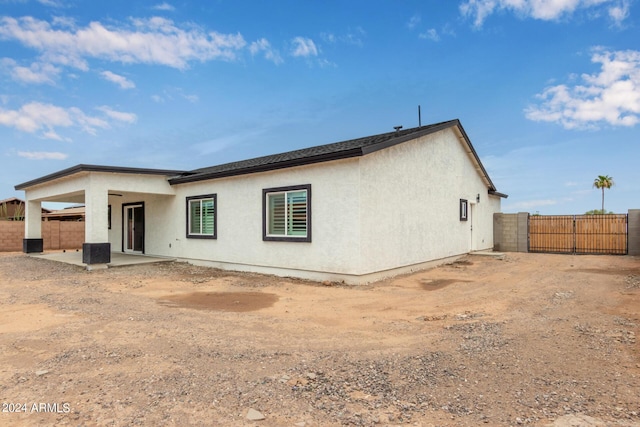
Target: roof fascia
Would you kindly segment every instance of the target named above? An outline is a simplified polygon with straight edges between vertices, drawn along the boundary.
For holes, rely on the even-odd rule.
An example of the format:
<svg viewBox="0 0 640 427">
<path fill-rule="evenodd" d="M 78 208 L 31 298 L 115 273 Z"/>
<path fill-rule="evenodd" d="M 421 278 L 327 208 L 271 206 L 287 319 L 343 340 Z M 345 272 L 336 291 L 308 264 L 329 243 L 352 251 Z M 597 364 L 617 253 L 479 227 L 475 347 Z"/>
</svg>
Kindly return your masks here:
<svg viewBox="0 0 640 427">
<path fill-rule="evenodd" d="M 438 132 L 442 130 L 456 125 L 460 126 L 459 120 L 455 119 L 450 121 L 441 123 L 437 125 L 426 127 L 422 130 L 418 130 L 409 134 L 390 139 L 386 141 L 366 147 L 362 149 L 364 155 L 368 154 L 387 148 L 424 136 Z"/>
<path fill-rule="evenodd" d="M 33 186 L 46 183 L 51 181 L 83 172 L 96 172 L 113 173 L 136 174 L 158 175 L 173 176 L 187 173 L 186 171 L 140 168 L 124 167 L 118 167 L 97 165 L 80 164 L 72 167 L 14 186 L 15 190 L 24 190 Z"/>
<path fill-rule="evenodd" d="M 489 190 L 488 194 L 491 195 L 503 198 L 508 198 L 508 195 L 503 193 L 498 192 L 498 191 Z"/>
<path fill-rule="evenodd" d="M 315 156 L 273 163 L 226 171 L 197 174 L 186 176 L 182 176 L 170 179 L 169 184 L 174 185 L 240 175 L 288 168 L 296 166 L 300 166 L 322 162 L 349 158 L 361 156 L 377 151 L 426 135 L 437 132 L 460 123 L 458 119 L 447 122 L 444 122 L 438 125 L 427 127 L 423 130 L 419 130 L 406 135 L 390 139 L 384 142 L 366 147 L 360 147 L 335 153 L 331 153 Z"/>
<path fill-rule="evenodd" d="M 460 122 L 456 119 L 456 126 L 462 137 L 464 142 L 470 150 L 470 153 L 473 157 L 483 176 L 486 180 L 489 185 L 489 192 L 496 192 L 496 188 L 489 176 L 471 142 Z"/>
<path fill-rule="evenodd" d="M 169 180 L 170 185 L 174 185 L 213 179 L 242 175 L 288 168 L 312 164 L 361 156 L 363 155 L 363 151 L 360 147 L 348 150 L 344 150 L 336 153 L 329 153 L 315 156 L 289 160 L 275 163 L 272 163 L 225 171 L 196 174 L 192 175 L 173 178 Z"/>
</svg>

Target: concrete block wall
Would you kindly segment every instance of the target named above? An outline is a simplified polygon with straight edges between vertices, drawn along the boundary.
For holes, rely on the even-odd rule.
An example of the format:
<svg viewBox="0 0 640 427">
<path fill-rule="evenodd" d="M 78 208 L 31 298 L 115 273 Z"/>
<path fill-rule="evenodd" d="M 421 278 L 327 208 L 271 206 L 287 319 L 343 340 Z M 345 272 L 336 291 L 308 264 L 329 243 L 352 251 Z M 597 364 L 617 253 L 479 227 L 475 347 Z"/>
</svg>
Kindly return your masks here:
<svg viewBox="0 0 640 427">
<path fill-rule="evenodd" d="M 57 221 L 46 221 L 42 223 L 41 233 L 43 240 L 43 250 L 70 249 L 81 249 L 84 241 L 85 226 L 85 222 Z M 25 223 L 22 221 L 0 221 L 0 252 L 5 252 L 22 251 L 23 247 L 23 241 L 25 234 Z"/>
<path fill-rule="evenodd" d="M 528 252 L 528 213 L 522 213 L 512 214 L 494 213 L 494 250 L 505 252 Z"/>
<path fill-rule="evenodd" d="M 85 223 L 83 222 L 59 221 L 59 249 L 77 249 L 81 248 L 85 240 Z"/>
<path fill-rule="evenodd" d="M 494 235 L 493 239 L 494 241 L 493 251 L 505 251 L 509 252 L 516 251 L 517 243 L 517 238 L 515 232 L 515 228 L 517 223 L 517 219 L 514 215 L 499 213 L 494 213 L 494 225 L 493 229 Z"/>
<path fill-rule="evenodd" d="M 635 256 L 640 256 L 640 209 L 630 209 L 628 212 L 628 255 Z"/>
<path fill-rule="evenodd" d="M 22 251 L 24 234 L 24 222 L 20 221 L 0 221 L 0 251 L 8 252 L 11 251 Z"/>
</svg>

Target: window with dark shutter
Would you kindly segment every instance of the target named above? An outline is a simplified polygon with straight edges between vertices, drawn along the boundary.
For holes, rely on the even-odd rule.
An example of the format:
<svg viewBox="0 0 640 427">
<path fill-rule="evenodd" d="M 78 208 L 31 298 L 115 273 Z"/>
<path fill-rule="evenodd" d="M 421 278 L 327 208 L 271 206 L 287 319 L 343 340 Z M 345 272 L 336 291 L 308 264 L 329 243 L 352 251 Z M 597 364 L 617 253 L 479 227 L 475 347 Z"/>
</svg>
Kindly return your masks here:
<svg viewBox="0 0 640 427">
<path fill-rule="evenodd" d="M 459 210 L 460 216 L 460 221 L 467 221 L 468 200 L 464 199 L 460 199 L 460 203 L 459 207 L 460 211 Z"/>
<path fill-rule="evenodd" d="M 263 233 L 263 239 L 269 241 L 311 241 L 310 224 L 310 193 L 311 189 L 310 185 L 299 186 L 268 189 L 263 190 L 263 204 L 264 208 Z"/>
<path fill-rule="evenodd" d="M 214 193 L 213 195 L 197 196 L 187 198 L 187 238 L 217 238 L 216 221 L 216 201 L 217 197 Z"/>
</svg>

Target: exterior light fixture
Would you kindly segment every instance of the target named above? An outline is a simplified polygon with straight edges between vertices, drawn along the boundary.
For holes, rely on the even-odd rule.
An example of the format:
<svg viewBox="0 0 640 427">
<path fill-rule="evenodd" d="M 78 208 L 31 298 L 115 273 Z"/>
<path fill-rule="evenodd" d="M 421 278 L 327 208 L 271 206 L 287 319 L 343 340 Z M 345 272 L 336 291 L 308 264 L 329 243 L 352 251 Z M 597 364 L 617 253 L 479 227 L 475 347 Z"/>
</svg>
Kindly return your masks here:
<svg viewBox="0 0 640 427">
<path fill-rule="evenodd" d="M 476 197 L 476 202 L 479 203 L 480 201 L 480 194 L 478 193 Z"/>
</svg>

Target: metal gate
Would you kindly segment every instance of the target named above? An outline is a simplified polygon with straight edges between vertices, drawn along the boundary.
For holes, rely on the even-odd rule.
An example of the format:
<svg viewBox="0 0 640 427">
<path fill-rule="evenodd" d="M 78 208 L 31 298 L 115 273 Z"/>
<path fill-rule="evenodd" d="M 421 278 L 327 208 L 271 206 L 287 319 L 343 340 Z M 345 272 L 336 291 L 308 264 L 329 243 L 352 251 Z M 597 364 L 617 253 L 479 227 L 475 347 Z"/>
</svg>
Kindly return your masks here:
<svg viewBox="0 0 640 427">
<path fill-rule="evenodd" d="M 606 215 L 565 215 L 543 216 L 537 215 L 529 217 L 529 252 L 565 253 L 576 254 L 627 254 L 628 247 L 627 228 L 628 219 L 626 214 L 608 214 Z"/>
</svg>

